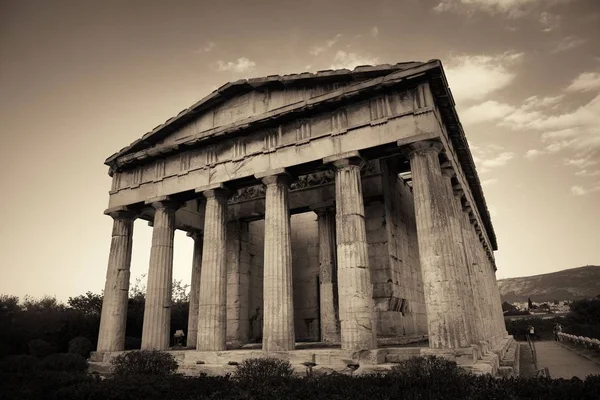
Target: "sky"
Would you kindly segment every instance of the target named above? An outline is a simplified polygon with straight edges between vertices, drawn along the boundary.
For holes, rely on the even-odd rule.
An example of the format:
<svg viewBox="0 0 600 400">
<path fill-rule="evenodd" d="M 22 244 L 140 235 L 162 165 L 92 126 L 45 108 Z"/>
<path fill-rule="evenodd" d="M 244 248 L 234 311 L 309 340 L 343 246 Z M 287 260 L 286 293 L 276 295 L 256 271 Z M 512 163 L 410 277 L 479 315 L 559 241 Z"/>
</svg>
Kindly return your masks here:
<svg viewBox="0 0 600 400">
<path fill-rule="evenodd" d="M 227 82 L 243 78 L 409 61 L 441 59 L 476 163 L 500 248 L 495 252 L 499 278 L 533 275 L 591 264 L 600 264 L 600 2 L 596 0 L 461 0 L 277 1 L 37 0 L 0 0 L 0 169 L 2 173 L 0 204 L 0 294 L 39 297 L 50 294 L 62 301 L 88 291 L 100 293 L 104 286 L 113 219 L 104 215 L 111 182 L 104 159 Z M 146 222 L 135 221 L 131 274 L 133 282 L 147 272 L 152 230 Z M 192 258 L 192 240 L 179 231 L 175 237 L 174 278 L 189 284 Z"/>
</svg>

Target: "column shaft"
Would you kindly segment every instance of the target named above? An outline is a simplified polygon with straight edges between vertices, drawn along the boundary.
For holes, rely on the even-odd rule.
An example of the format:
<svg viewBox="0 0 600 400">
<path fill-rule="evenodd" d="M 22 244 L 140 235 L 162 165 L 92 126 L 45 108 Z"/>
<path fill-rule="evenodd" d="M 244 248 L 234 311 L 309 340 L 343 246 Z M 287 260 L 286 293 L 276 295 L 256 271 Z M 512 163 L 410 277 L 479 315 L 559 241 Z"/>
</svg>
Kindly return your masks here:
<svg viewBox="0 0 600 400">
<path fill-rule="evenodd" d="M 155 209 L 152 239 L 144 314 L 141 350 L 168 350 L 170 343 L 170 328 L 172 285 L 173 249 L 175 225 L 175 213 L 178 205 L 168 201 L 162 201 L 151 204 Z"/>
<path fill-rule="evenodd" d="M 227 288 L 226 265 L 226 241 L 227 192 L 221 189 L 203 191 L 203 194 L 206 198 L 204 239 L 200 288 L 197 345 L 197 350 L 208 351 L 220 351 L 226 349 L 226 292 Z"/>
<path fill-rule="evenodd" d="M 264 177 L 262 180 L 266 187 L 264 255 L 263 296 L 264 308 L 263 331 L 263 351 L 286 351 L 295 349 L 293 293 L 290 222 L 288 195 L 289 176 L 283 174 Z"/>
<path fill-rule="evenodd" d="M 462 279 L 458 272 L 454 253 L 455 249 L 451 219 L 453 198 L 449 198 L 450 193 L 446 189 L 439 162 L 438 155 L 442 145 L 436 143 L 420 142 L 413 145 L 409 155 L 413 181 L 413 189 L 420 260 L 421 264 L 427 313 L 429 337 L 429 347 L 434 348 L 462 348 L 471 346 L 471 334 L 464 299 L 457 289 L 458 281 Z"/>
<path fill-rule="evenodd" d="M 240 347 L 249 341 L 249 294 L 250 284 L 248 271 L 249 269 L 250 259 L 247 251 L 241 249 L 247 245 L 248 223 L 240 220 L 236 220 L 228 223 L 227 232 L 227 327 L 226 340 L 228 344 L 233 347 Z"/>
<path fill-rule="evenodd" d="M 110 214 L 114 218 L 108 265 L 103 299 L 97 349 L 98 352 L 108 352 L 124 350 L 126 324 L 132 248 L 133 220 L 133 215 L 123 212 Z"/>
<path fill-rule="evenodd" d="M 356 158 L 337 160 L 334 164 L 336 168 L 335 184 L 336 188 L 336 231 L 339 305 L 339 313 L 341 329 L 341 346 L 343 350 L 360 350 L 373 349 L 377 347 L 373 298 L 373 289 L 371 284 L 365 223 L 364 210 L 360 171 L 362 162 Z"/>
<path fill-rule="evenodd" d="M 472 238 L 469 232 L 472 228 L 470 224 L 468 214 L 463 211 L 462 200 L 462 191 L 455 194 L 456 209 L 459 214 L 459 222 L 461 231 L 461 235 L 469 280 L 469 299 L 471 299 L 473 316 L 472 319 L 472 330 L 473 340 L 478 343 L 482 341 L 486 340 L 485 325 L 486 321 L 483 312 L 483 296 L 485 294 L 481 285 L 477 262 L 472 250 Z"/>
<path fill-rule="evenodd" d="M 187 342 L 187 347 L 196 347 L 198 327 L 198 318 L 199 302 L 201 274 L 203 246 L 203 235 L 195 232 L 187 234 L 194 240 L 194 246 L 192 264 L 191 283 L 190 287 L 189 304 Z"/>
<path fill-rule="evenodd" d="M 319 256 L 320 304 L 320 319 L 321 341 L 327 343 L 340 343 L 340 333 L 338 319 L 338 301 L 335 288 L 336 284 L 334 262 L 335 264 L 335 218 L 334 211 L 330 209 L 316 209 L 318 216 Z"/>
</svg>

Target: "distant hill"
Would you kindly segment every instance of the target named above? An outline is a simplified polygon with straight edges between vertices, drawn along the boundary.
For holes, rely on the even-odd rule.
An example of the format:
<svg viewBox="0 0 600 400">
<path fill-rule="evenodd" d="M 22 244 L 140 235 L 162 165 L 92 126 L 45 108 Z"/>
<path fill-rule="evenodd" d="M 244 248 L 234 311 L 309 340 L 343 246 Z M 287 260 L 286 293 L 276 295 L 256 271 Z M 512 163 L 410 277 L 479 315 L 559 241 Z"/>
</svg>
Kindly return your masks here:
<svg viewBox="0 0 600 400">
<path fill-rule="evenodd" d="M 521 302 L 526 301 L 530 296 L 532 301 L 541 302 L 557 300 L 574 300 L 584 298 L 600 296 L 600 266 L 590 265 L 582 267 L 564 270 L 552 273 L 523 277 L 498 280 L 498 284 L 503 301 L 513 302 L 517 301 Z"/>
</svg>

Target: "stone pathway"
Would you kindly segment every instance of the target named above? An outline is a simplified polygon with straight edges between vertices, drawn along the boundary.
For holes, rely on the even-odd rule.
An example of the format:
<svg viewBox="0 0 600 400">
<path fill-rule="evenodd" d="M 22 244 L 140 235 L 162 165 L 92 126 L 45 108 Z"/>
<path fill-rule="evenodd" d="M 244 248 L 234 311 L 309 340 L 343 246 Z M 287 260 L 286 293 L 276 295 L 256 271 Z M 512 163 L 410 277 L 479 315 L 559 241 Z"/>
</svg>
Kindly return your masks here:
<svg viewBox="0 0 600 400">
<path fill-rule="evenodd" d="M 589 375 L 593 374 L 595 375 L 600 374 L 600 365 L 561 346 L 553 341 L 542 341 L 535 343 L 537 354 L 538 368 L 549 367 L 550 378 L 562 378 L 569 379 L 575 376 L 581 379 L 585 379 Z M 528 351 L 527 343 L 522 350 Z"/>
</svg>

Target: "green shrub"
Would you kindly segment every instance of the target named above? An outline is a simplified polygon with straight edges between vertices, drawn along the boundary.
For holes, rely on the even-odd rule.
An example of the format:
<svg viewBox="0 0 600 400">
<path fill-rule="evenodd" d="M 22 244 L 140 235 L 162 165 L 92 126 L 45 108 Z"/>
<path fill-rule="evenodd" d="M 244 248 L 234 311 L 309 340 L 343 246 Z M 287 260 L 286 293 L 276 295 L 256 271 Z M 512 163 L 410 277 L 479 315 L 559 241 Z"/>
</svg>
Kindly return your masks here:
<svg viewBox="0 0 600 400">
<path fill-rule="evenodd" d="M 169 353 L 153 350 L 140 350 L 138 351 L 132 351 L 121 354 L 111 360 L 112 374 L 116 376 L 135 375 L 171 375 L 176 372 L 178 365 L 174 357 Z"/>
<path fill-rule="evenodd" d="M 36 357 L 29 355 L 11 355 L 0 359 L 0 371 L 6 373 L 32 373 L 40 369 L 40 361 Z"/>
<path fill-rule="evenodd" d="M 235 366 L 235 376 L 238 381 L 246 383 L 262 383 L 279 379 L 287 379 L 293 377 L 293 369 L 291 365 L 288 361 L 274 358 L 265 357 L 263 358 L 253 358 L 247 359 Z"/>
<path fill-rule="evenodd" d="M 82 372 L 87 371 L 88 367 L 87 362 L 85 358 L 78 354 L 68 353 L 58 353 L 47 356 L 43 359 L 41 363 L 43 369 L 50 371 L 65 371 Z"/>
<path fill-rule="evenodd" d="M 401 362 L 397 365 L 393 367 L 391 373 L 397 377 L 400 377 L 408 381 L 426 380 L 445 381 L 455 379 L 460 376 L 464 375 L 464 371 L 458 368 L 456 362 L 448 360 L 442 357 L 432 356 L 419 357 L 415 356 Z"/>
<path fill-rule="evenodd" d="M 79 336 L 69 341 L 68 348 L 68 353 L 78 354 L 84 358 L 88 358 L 93 348 L 91 342 L 88 338 Z"/>
<path fill-rule="evenodd" d="M 51 344 L 44 340 L 40 339 L 33 339 L 28 342 L 29 353 L 33 356 L 40 358 L 43 358 L 47 356 L 56 352 L 56 350 Z"/>
</svg>

